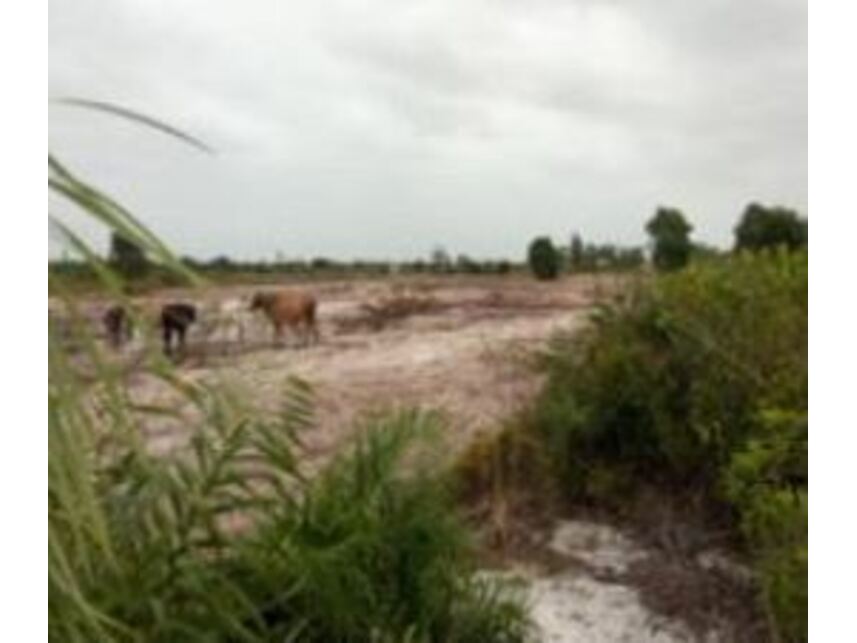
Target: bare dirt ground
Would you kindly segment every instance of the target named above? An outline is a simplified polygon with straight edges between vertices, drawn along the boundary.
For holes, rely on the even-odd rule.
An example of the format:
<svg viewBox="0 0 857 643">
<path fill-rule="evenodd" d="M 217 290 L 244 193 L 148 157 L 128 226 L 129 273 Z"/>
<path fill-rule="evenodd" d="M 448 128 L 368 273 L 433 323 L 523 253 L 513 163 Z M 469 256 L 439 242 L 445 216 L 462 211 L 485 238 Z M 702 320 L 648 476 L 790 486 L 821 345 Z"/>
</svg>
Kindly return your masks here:
<svg viewBox="0 0 857 643">
<path fill-rule="evenodd" d="M 201 291 L 172 291 L 159 293 L 144 303 L 153 309 L 166 301 L 193 301 L 201 307 L 200 320 L 189 333 L 187 352 L 179 362 L 181 375 L 192 380 L 217 380 L 249 393 L 257 404 L 276 407 L 289 377 L 296 376 L 312 384 L 316 397 L 317 426 L 304 436 L 310 457 L 324 457 L 336 451 L 361 415 L 384 408 L 418 406 L 442 411 L 448 421 L 447 441 L 453 449 L 467 444 L 477 432 L 494 429 L 532 397 L 539 385 L 540 379 L 526 364 L 528 356 L 558 330 L 572 330 L 582 324 L 593 302 L 618 286 L 616 277 L 588 277 L 570 278 L 547 284 L 523 278 L 448 278 L 418 280 L 338 282 L 304 286 L 319 298 L 320 344 L 300 349 L 297 337 L 287 338 L 286 346 L 275 346 L 266 319 L 246 315 L 244 342 L 207 324 L 204 317 L 215 301 L 249 301 L 254 287 L 214 287 Z M 166 403 L 170 389 L 145 374 L 130 377 L 132 392 L 143 403 Z M 170 449 L 187 438 L 180 425 L 164 420 L 149 428 L 154 448 Z M 123 359 L 130 359 L 136 347 L 123 348 Z M 93 303 L 92 317 L 97 319 L 98 305 Z"/>
</svg>

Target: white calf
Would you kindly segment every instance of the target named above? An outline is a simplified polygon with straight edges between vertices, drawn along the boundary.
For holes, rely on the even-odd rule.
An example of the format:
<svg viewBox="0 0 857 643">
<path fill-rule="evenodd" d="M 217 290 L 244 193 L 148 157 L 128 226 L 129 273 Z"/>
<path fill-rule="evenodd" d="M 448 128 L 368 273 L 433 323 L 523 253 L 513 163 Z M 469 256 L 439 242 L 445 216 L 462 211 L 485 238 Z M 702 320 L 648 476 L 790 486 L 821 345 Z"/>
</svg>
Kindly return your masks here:
<svg viewBox="0 0 857 643">
<path fill-rule="evenodd" d="M 207 342 L 222 341 L 225 346 L 243 346 L 247 335 L 248 325 L 251 320 L 251 314 L 247 303 L 238 298 L 220 301 L 204 307 L 200 315 L 201 329 Z"/>
</svg>

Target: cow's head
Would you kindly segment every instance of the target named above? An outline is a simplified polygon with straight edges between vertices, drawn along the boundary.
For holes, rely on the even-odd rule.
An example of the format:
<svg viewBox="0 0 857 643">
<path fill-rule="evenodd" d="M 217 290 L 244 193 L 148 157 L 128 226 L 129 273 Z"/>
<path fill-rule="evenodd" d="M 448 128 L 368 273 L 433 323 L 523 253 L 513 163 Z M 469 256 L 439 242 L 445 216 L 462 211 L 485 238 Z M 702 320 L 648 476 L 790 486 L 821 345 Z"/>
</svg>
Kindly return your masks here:
<svg viewBox="0 0 857 643">
<path fill-rule="evenodd" d="M 271 297 L 269 293 L 258 292 L 253 295 L 250 305 L 250 310 L 255 311 L 260 309 L 264 309 L 268 307 Z"/>
</svg>

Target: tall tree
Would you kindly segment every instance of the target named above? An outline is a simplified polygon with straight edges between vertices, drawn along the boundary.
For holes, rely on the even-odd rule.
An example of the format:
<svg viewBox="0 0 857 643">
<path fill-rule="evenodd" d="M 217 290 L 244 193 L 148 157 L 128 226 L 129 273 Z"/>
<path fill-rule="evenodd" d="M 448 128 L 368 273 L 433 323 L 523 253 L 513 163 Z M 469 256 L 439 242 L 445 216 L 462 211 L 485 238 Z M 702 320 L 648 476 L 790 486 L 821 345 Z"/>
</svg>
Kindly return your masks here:
<svg viewBox="0 0 857 643">
<path fill-rule="evenodd" d="M 580 235 L 576 232 L 572 237 L 570 247 L 570 263 L 573 270 L 579 270 L 583 267 L 584 259 L 584 245 Z"/>
<path fill-rule="evenodd" d="M 656 268 L 663 270 L 673 270 L 678 269 L 686 265 L 691 255 L 692 245 L 690 234 L 693 228 L 680 210 L 673 208 L 659 207 L 653 217 L 646 225 L 646 230 L 652 239 L 653 245 L 653 262 Z"/>
<path fill-rule="evenodd" d="M 437 246 L 432 251 L 430 261 L 434 272 L 449 272 L 452 268 L 452 260 L 446 249 L 441 246 Z"/>
<path fill-rule="evenodd" d="M 538 237 L 532 241 L 528 249 L 528 263 L 534 275 L 539 279 L 545 280 L 556 278 L 559 272 L 560 264 L 560 254 L 549 237 Z"/>
<path fill-rule="evenodd" d="M 739 223 L 735 229 L 735 249 L 752 251 L 779 246 L 783 246 L 791 250 L 797 249 L 807 243 L 807 223 L 805 219 L 801 219 L 795 211 L 780 207 L 766 207 L 757 203 L 751 203 L 746 208 Z"/>
<path fill-rule="evenodd" d="M 144 252 L 140 247 L 117 232 L 111 234 L 109 257 L 110 262 L 120 274 L 128 278 L 138 277 L 142 276 L 148 272 L 150 264 Z"/>
</svg>

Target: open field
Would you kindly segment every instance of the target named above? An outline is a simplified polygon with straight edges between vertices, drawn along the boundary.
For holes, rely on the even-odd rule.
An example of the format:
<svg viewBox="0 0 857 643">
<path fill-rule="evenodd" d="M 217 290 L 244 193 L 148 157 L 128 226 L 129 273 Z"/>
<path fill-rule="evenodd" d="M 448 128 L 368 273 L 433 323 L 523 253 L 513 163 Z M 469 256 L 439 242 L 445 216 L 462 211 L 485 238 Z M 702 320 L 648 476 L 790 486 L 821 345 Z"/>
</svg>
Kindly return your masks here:
<svg viewBox="0 0 857 643">
<path fill-rule="evenodd" d="M 180 361 L 180 373 L 191 380 L 216 379 L 248 393 L 255 403 L 275 407 L 287 378 L 294 375 L 311 383 L 317 396 L 317 428 L 305 438 L 310 457 L 332 453 L 358 415 L 385 407 L 417 405 L 440 410 L 449 417 L 448 445 L 459 448 L 480 431 L 493 429 L 530 398 L 539 386 L 539 379 L 527 366 L 527 357 L 555 331 L 581 325 L 592 303 L 620 285 L 617 276 L 582 276 L 545 284 L 522 278 L 445 278 L 413 280 L 345 281 L 305 286 L 319 298 L 320 344 L 301 349 L 292 336 L 281 346 L 274 345 L 267 320 L 249 313 L 242 319 L 246 331 L 242 342 L 230 329 L 215 329 L 206 315 L 217 301 L 235 300 L 248 301 L 255 286 L 214 286 L 193 290 L 174 289 L 157 292 L 140 302 L 152 311 L 168 301 L 189 301 L 199 305 L 201 318 L 189 334 L 187 351 Z M 169 389 L 148 375 L 131 372 L 129 382 L 134 395 L 141 403 L 168 403 Z M 177 421 L 165 420 L 148 428 L 154 449 L 168 449 L 182 442 L 187 433 Z M 142 348 L 139 340 L 123 348 L 115 359 L 132 362 Z M 83 306 L 95 325 L 106 304 L 93 299 Z"/>
</svg>

